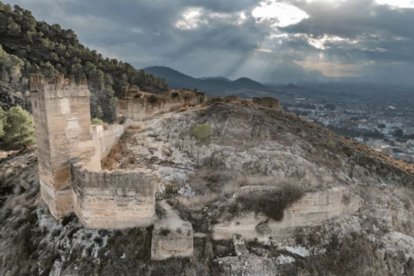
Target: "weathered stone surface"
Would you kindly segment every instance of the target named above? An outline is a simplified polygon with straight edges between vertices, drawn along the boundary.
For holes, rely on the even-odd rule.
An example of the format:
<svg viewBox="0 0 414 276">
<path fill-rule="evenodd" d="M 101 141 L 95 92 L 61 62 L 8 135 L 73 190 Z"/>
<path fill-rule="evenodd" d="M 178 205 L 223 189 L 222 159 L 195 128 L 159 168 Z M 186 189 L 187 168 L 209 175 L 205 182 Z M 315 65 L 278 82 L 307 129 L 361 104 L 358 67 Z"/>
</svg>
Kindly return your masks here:
<svg viewBox="0 0 414 276">
<path fill-rule="evenodd" d="M 182 220 L 166 201 L 161 201 L 159 204 L 165 215 L 155 223 L 152 236 L 151 257 L 154 260 L 162 260 L 174 257 L 191 257 L 193 254 L 193 229 L 191 223 Z"/>
<path fill-rule="evenodd" d="M 234 235 L 233 236 L 233 242 L 235 250 L 236 255 L 250 254 L 246 247 L 244 239 L 241 235 L 236 234 Z"/>
<path fill-rule="evenodd" d="M 261 106 L 278 110 L 280 109 L 280 105 L 279 100 L 269 97 L 256 97 L 252 99 L 252 101 L 253 103 Z"/>
<path fill-rule="evenodd" d="M 53 216 L 59 218 L 74 211 L 85 226 L 93 228 L 124 228 L 140 226 L 147 226 L 152 224 L 155 212 L 154 181 L 152 177 L 138 173 L 130 172 L 109 173 L 101 171 L 101 159 L 105 157 L 124 132 L 126 125 L 112 125 L 105 128 L 101 126 L 91 126 L 89 92 L 86 83 L 77 84 L 60 76 L 50 82 L 45 80 L 42 75 L 32 75 L 31 84 L 33 113 L 35 121 L 39 166 L 40 189 L 42 198 L 47 204 Z M 70 170 L 70 161 L 74 158 L 81 160 L 83 168 L 77 166 Z"/>
<path fill-rule="evenodd" d="M 207 96 L 203 93 L 188 91 L 170 91 L 160 95 L 156 95 L 143 92 L 139 91 L 130 91 L 125 99 L 119 101 L 117 107 L 117 116 L 139 121 L 150 118 L 157 114 L 170 111 L 181 107 L 197 105 L 205 103 L 207 100 Z"/>
<path fill-rule="evenodd" d="M 74 211 L 84 225 L 90 228 L 121 229 L 135 227 L 147 227 L 153 223 L 155 215 L 155 199 L 154 178 L 141 172 L 108 172 L 102 171 L 94 172 L 82 167 L 81 163 L 71 165 L 71 174 L 73 187 Z"/>
<path fill-rule="evenodd" d="M 42 75 L 31 75 L 30 88 L 32 92 L 31 97 L 36 134 L 39 165 L 39 176 L 41 184 L 41 194 L 43 199 L 50 208 L 53 215 L 58 218 L 71 212 L 73 208 L 69 195 L 71 186 L 70 184 L 69 163 L 70 158 L 77 152 L 77 146 L 80 142 L 92 139 L 90 128 L 91 122 L 89 100 L 90 94 L 86 84 L 77 84 L 66 79 L 61 76 L 50 82 L 46 81 Z"/>
<path fill-rule="evenodd" d="M 353 194 L 344 187 L 337 187 L 328 190 L 306 194 L 303 198 L 293 204 L 284 211 L 284 216 L 281 222 L 270 220 L 263 215 L 256 215 L 252 212 L 241 214 L 230 221 L 223 222 L 215 225 L 213 229 L 213 237 L 218 240 L 223 239 L 232 239 L 233 234 L 239 234 L 249 240 L 255 239 L 266 240 L 270 237 L 277 237 L 278 232 L 291 228 L 310 226 L 315 226 L 329 219 L 352 214 L 358 210 L 361 205 L 361 200 L 358 196 Z M 253 189 L 274 189 L 274 187 L 258 186 L 253 186 L 249 187 L 244 187 L 240 193 L 247 193 Z M 265 220 L 267 225 L 262 225 Z M 265 229 L 263 232 L 257 229 Z"/>
<path fill-rule="evenodd" d="M 226 257 L 215 260 L 216 267 L 215 268 L 214 275 L 229 276 L 237 276 L 241 275 L 250 276 L 272 276 L 277 275 L 277 267 L 275 263 L 272 259 L 261 257 L 251 254 L 242 254 L 244 255 Z"/>
</svg>

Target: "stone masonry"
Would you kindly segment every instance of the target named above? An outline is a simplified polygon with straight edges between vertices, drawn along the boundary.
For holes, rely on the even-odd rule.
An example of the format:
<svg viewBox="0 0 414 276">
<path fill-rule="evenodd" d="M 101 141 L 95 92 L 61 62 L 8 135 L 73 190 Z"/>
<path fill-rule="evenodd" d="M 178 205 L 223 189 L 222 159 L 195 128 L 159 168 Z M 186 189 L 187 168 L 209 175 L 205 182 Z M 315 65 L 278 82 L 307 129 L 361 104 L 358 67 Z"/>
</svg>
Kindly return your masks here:
<svg viewBox="0 0 414 276">
<path fill-rule="evenodd" d="M 111 125 L 105 129 L 101 126 L 92 126 L 90 114 L 90 94 L 86 83 L 76 83 L 60 76 L 48 82 L 42 75 L 32 75 L 30 81 L 32 107 L 35 124 L 38 153 L 39 175 L 42 199 L 48 206 L 52 215 L 57 219 L 74 212 L 86 227 L 114 229 L 133 227 L 146 227 L 153 223 L 155 215 L 155 186 L 153 176 L 140 172 L 117 172 L 101 171 L 101 161 L 124 132 L 126 125 Z"/>
<path fill-rule="evenodd" d="M 42 75 L 32 75 L 30 83 L 32 107 L 36 131 L 36 136 L 38 151 L 40 189 L 42 198 L 48 206 L 53 216 L 59 218 L 72 212 L 73 208 L 72 191 L 69 170 L 69 160 L 77 153 L 72 149 L 77 148 L 78 143 L 84 141 L 92 140 L 92 136 L 90 130 L 91 123 L 89 101 L 89 92 L 86 83 L 77 84 L 62 77 L 58 77 L 52 82 L 47 82 Z"/>
</svg>

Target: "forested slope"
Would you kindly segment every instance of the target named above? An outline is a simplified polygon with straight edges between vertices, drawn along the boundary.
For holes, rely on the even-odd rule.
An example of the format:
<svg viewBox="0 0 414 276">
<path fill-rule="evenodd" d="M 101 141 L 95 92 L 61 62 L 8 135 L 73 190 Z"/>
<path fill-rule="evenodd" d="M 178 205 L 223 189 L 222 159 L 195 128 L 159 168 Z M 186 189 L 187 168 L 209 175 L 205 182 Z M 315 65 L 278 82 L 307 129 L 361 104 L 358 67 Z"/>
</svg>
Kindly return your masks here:
<svg viewBox="0 0 414 276">
<path fill-rule="evenodd" d="M 114 121 L 114 109 L 116 98 L 122 97 L 126 87 L 136 85 L 145 90 L 156 93 L 167 90 L 168 86 L 163 80 L 141 70 L 137 70 L 130 64 L 114 59 L 105 58 L 99 53 L 86 47 L 80 43 L 75 33 L 71 30 L 63 29 L 57 24 L 50 25 L 45 22 L 36 20 L 30 12 L 17 6 L 12 7 L 7 4 L 0 3 L 0 96 L 1 106 L 7 108 L 11 105 L 19 104 L 30 110 L 24 92 L 28 87 L 28 77 L 30 73 L 42 73 L 47 77 L 51 77 L 61 73 L 68 77 L 73 77 L 77 80 L 87 79 L 92 95 L 92 116 L 101 118 L 107 121 Z"/>
</svg>

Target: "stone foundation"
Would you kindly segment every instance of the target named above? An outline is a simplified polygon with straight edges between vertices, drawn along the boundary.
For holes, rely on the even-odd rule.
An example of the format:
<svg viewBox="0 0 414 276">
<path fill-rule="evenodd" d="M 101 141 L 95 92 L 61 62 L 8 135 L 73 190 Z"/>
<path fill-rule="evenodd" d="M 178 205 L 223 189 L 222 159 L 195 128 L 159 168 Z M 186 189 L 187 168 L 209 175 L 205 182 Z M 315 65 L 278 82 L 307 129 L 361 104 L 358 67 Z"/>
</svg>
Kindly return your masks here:
<svg viewBox="0 0 414 276">
<path fill-rule="evenodd" d="M 213 238 L 217 240 L 231 240 L 234 234 L 242 235 L 246 240 L 266 240 L 270 237 L 275 238 L 283 231 L 299 227 L 316 226 L 327 220 L 343 216 L 352 214 L 360 208 L 362 202 L 361 198 L 342 187 L 337 187 L 328 190 L 306 194 L 303 198 L 293 204 L 284 211 L 284 218 L 280 221 L 269 220 L 263 215 L 256 215 L 251 212 L 242 214 L 232 220 L 216 224 L 213 228 Z M 252 186 L 246 186 L 242 192 L 249 192 L 249 189 L 272 189 L 272 187 L 264 186 L 260 187 Z"/>
<path fill-rule="evenodd" d="M 181 220 L 179 216 L 165 201 L 160 201 L 160 207 L 165 214 L 160 220 L 155 223 L 152 235 L 151 256 L 152 260 L 162 260 L 174 257 L 191 257 L 193 254 L 193 229 L 191 223 Z"/>
<path fill-rule="evenodd" d="M 55 218 L 59 218 L 67 215 L 73 212 L 73 192 L 72 188 L 69 188 L 61 190 L 56 190 L 41 182 L 40 183 L 40 194 L 42 199 L 48 206 L 51 213 Z"/>
</svg>

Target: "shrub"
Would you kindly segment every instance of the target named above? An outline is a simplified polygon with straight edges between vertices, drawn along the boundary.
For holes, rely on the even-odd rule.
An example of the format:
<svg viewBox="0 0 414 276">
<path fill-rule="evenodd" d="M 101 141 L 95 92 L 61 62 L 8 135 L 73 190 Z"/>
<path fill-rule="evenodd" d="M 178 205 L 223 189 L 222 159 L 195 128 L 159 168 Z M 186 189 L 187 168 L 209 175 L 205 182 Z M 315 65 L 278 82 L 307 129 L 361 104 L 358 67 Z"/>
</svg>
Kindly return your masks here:
<svg viewBox="0 0 414 276">
<path fill-rule="evenodd" d="M 20 106 L 16 106 L 9 109 L 6 115 L 6 123 L 4 129 L 4 134 L 3 139 L 5 143 L 6 147 L 10 148 L 15 149 L 28 146 L 35 142 L 34 134 L 34 130 L 32 118 L 30 114 L 22 108 Z"/>
<path fill-rule="evenodd" d="M 196 137 L 196 139 L 200 141 L 204 141 L 209 137 L 211 136 L 212 132 L 211 127 L 206 123 L 202 124 L 199 124 L 193 128 L 192 133 L 192 135 Z"/>
<path fill-rule="evenodd" d="M 155 104 L 159 102 L 159 97 L 155 95 L 150 95 L 147 99 L 148 103 L 153 104 Z"/>
<path fill-rule="evenodd" d="M 247 210 L 265 214 L 268 217 L 273 219 L 277 221 L 282 221 L 284 214 L 284 210 L 288 207 L 293 203 L 301 198 L 304 194 L 303 189 L 296 185 L 288 184 L 284 184 L 280 189 L 270 190 L 261 190 L 255 191 L 248 193 L 242 195 L 237 198 L 237 202 L 241 204 L 243 210 Z"/>
<path fill-rule="evenodd" d="M 103 125 L 104 123 L 101 119 L 97 118 L 93 118 L 92 120 L 92 124 L 95 125 Z"/>
</svg>

